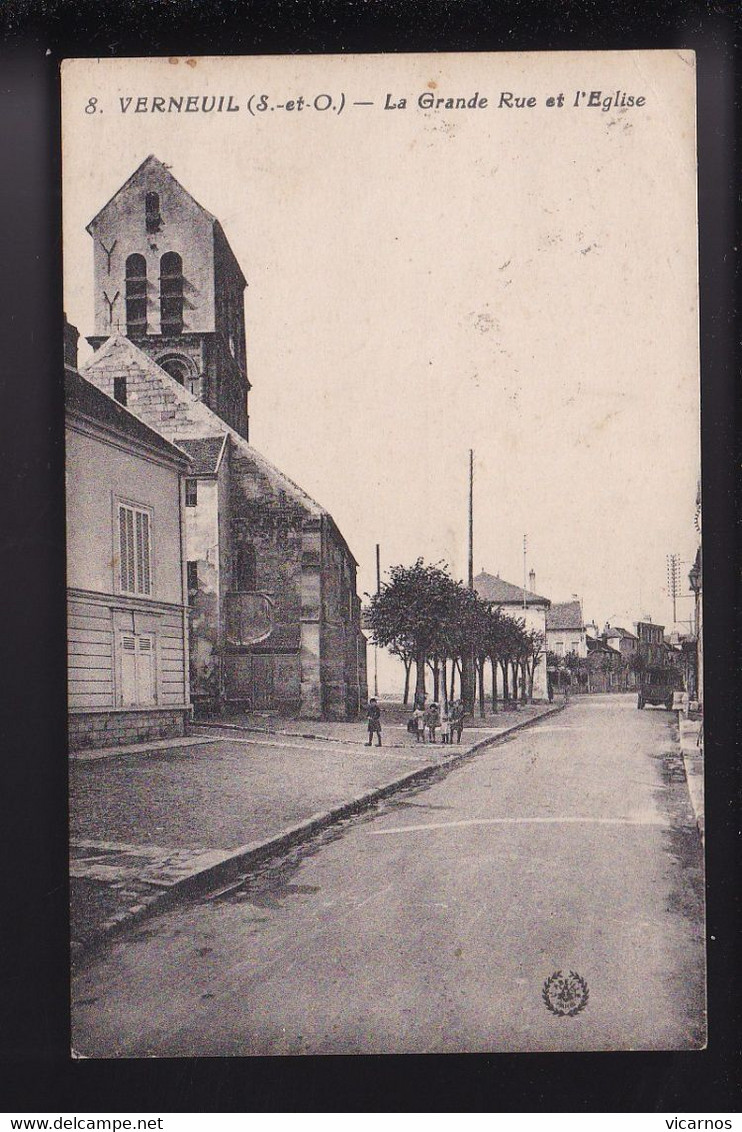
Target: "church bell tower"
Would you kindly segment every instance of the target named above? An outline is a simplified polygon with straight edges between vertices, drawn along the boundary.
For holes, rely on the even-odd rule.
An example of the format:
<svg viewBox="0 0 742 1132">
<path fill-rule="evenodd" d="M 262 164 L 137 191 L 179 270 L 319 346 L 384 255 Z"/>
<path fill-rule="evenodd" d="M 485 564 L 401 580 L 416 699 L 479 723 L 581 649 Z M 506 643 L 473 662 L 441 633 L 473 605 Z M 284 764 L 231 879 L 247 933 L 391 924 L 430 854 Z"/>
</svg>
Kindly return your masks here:
<svg viewBox="0 0 742 1132">
<path fill-rule="evenodd" d="M 246 363 L 244 296 L 246 280 L 218 220 L 192 198 L 161 161 L 150 155 L 86 227 L 94 242 L 94 286 L 95 332 L 88 340 L 95 349 L 113 335 L 125 335 L 244 438 L 249 439 L 248 397 L 250 388 Z"/>
</svg>

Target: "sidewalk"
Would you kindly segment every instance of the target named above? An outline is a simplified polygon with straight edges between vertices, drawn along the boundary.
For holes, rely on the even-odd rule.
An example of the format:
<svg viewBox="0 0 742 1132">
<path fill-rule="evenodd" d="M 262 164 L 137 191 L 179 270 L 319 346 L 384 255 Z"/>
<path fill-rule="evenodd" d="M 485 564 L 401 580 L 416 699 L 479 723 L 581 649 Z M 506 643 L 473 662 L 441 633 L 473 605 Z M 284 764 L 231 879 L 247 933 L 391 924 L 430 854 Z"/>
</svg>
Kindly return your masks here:
<svg viewBox="0 0 742 1132">
<path fill-rule="evenodd" d="M 561 709 L 561 705 L 536 705 L 486 718 L 465 730 L 461 745 L 419 744 L 406 731 L 407 712 L 383 706 L 384 747 L 366 747 L 362 724 L 277 721 L 272 732 L 250 730 L 256 719 L 228 720 L 229 726 L 198 726 L 201 737 L 116 750 L 88 751 L 70 761 L 70 863 L 73 954 L 85 949 L 111 933 L 170 904 L 233 881 L 270 856 L 277 855 L 329 825 L 368 807 L 386 794 L 421 781 L 513 731 Z"/>
<path fill-rule="evenodd" d="M 702 724 L 700 720 L 685 720 L 680 713 L 679 720 L 679 737 L 692 806 L 699 832 L 703 841 L 705 834 L 704 779 L 704 757 L 702 744 L 698 742 Z"/>
</svg>

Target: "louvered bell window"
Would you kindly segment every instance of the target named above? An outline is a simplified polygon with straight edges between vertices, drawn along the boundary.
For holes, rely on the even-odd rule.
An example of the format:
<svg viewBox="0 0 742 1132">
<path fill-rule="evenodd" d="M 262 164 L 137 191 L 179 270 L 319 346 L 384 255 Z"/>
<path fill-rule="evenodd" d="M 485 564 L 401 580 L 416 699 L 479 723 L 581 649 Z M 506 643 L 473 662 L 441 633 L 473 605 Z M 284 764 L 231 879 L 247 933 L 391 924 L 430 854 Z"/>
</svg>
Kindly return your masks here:
<svg viewBox="0 0 742 1132">
<path fill-rule="evenodd" d="M 151 594 L 151 553 L 150 516 L 148 512 L 122 504 L 119 504 L 119 570 L 120 590 L 125 593 L 147 595 Z"/>
</svg>

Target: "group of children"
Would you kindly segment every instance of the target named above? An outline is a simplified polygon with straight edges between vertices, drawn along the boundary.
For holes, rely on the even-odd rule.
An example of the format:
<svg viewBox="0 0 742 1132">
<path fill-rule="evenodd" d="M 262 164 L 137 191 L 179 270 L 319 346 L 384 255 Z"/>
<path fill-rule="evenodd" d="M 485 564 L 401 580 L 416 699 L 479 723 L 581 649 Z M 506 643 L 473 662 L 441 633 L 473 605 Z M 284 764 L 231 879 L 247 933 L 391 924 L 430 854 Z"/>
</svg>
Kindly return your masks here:
<svg viewBox="0 0 742 1132">
<path fill-rule="evenodd" d="M 422 702 L 416 700 L 415 708 L 408 724 L 408 730 L 416 735 L 417 742 L 436 742 L 436 732 L 440 730 L 442 744 L 451 744 L 455 735 L 460 744 L 464 723 L 464 709 L 461 699 L 448 706 L 444 706 L 442 711 L 437 703 L 433 702 L 426 708 Z M 377 699 L 371 698 L 368 704 L 367 714 L 368 720 L 368 740 L 365 746 L 371 746 L 376 734 L 377 746 L 381 746 L 381 714 Z"/>
<path fill-rule="evenodd" d="M 460 700 L 442 708 L 434 701 L 426 708 L 418 702 L 415 707 L 410 723 L 414 726 L 417 742 L 436 742 L 436 731 L 440 728 L 441 740 L 443 744 L 452 744 L 454 735 L 460 743 L 463 729 L 464 717 L 463 705 Z"/>
</svg>

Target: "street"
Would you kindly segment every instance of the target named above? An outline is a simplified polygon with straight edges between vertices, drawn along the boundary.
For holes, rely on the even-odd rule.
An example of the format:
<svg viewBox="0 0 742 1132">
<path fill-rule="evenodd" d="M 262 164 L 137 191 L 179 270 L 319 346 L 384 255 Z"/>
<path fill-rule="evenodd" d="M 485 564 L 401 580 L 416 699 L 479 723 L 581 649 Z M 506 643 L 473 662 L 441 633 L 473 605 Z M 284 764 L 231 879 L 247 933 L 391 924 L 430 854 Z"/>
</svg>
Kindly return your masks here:
<svg viewBox="0 0 742 1132">
<path fill-rule="evenodd" d="M 646 1049 L 696 1049 L 705 1041 L 702 853 L 676 737 L 678 715 L 653 707 L 637 712 L 635 695 L 575 697 L 565 711 L 476 755 L 456 768 L 340 824 L 257 873 L 240 886 L 145 921 L 82 962 L 73 979 L 73 1047 L 87 1057 Z M 555 972 L 578 974 L 590 993 L 577 1013 L 563 1016 L 548 1009 L 542 991 Z"/>
</svg>

